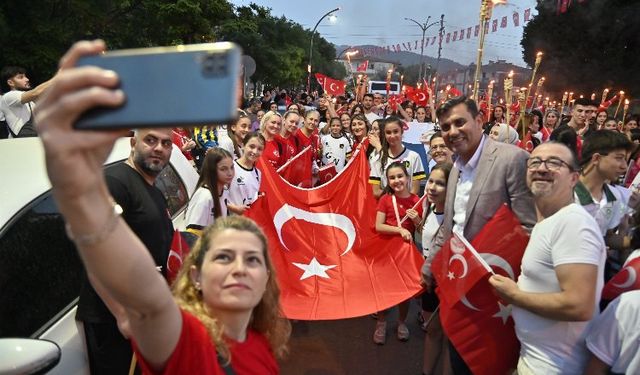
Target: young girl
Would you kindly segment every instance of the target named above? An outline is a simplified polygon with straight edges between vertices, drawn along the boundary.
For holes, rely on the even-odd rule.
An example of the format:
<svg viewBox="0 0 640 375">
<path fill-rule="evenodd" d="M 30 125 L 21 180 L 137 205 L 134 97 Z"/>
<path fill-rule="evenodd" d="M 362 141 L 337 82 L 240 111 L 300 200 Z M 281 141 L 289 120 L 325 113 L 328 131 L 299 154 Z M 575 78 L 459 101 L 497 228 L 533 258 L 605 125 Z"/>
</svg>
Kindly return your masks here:
<svg viewBox="0 0 640 375">
<path fill-rule="evenodd" d="M 379 199 L 376 217 L 376 231 L 382 234 L 399 235 L 406 241 L 411 241 L 417 225 L 420 223 L 422 210 L 420 206 L 413 208 L 419 201 L 419 197 L 411 192 L 409 186 L 411 179 L 404 162 L 396 161 L 389 164 L 385 174 L 388 183 L 385 189 L 385 194 Z M 409 307 L 409 299 L 399 305 L 399 318 L 397 330 L 397 338 L 401 341 L 407 341 L 409 337 L 409 331 L 405 323 Z M 374 333 L 373 340 L 376 344 L 383 345 L 386 340 L 386 328 L 385 311 L 379 311 L 376 326 Z M 400 224 L 406 214 L 407 219 Z"/>
<path fill-rule="evenodd" d="M 283 117 L 284 120 L 281 132 L 281 137 L 280 139 L 285 147 L 284 148 L 284 157 L 286 161 L 291 158 L 297 154 L 296 137 L 295 139 L 294 135 L 298 129 L 299 119 L 300 121 L 300 116 L 297 111 L 292 111 L 290 110 L 285 113 Z"/>
<path fill-rule="evenodd" d="M 379 158 L 372 163 L 369 181 L 371 185 L 372 183 L 374 196 L 378 198 L 382 195 L 383 191 L 387 184 L 387 180 L 384 172 L 390 164 L 397 161 L 405 164 L 409 173 L 411 183 L 410 188 L 411 194 L 416 194 L 419 190 L 420 180 L 426 177 L 420 156 L 415 152 L 407 149 L 402 142 L 403 129 L 401 120 L 396 117 L 390 117 L 382 122 L 380 131 L 381 135 L 381 149 Z"/>
<path fill-rule="evenodd" d="M 322 150 L 322 165 L 334 164 L 337 172 L 339 172 L 344 168 L 351 153 L 350 141 L 342 129 L 342 124 L 339 117 L 332 117 L 329 122 L 329 126 L 330 134 L 321 136 Z"/>
<path fill-rule="evenodd" d="M 206 153 L 199 179 L 197 183 L 197 188 L 189 203 L 185 216 L 186 230 L 200 236 L 204 228 L 211 224 L 218 218 L 227 216 L 228 191 L 227 188 L 234 176 L 234 172 L 232 155 L 227 151 L 221 148 L 212 148 Z"/>
<path fill-rule="evenodd" d="M 320 138 L 318 132 L 318 128 L 320 116 L 319 112 L 316 110 L 310 110 L 305 113 L 304 123 L 302 127 L 298 129 L 294 135 L 297 148 L 296 153 L 302 151 L 305 147 L 310 146 L 314 162 L 318 163 L 322 150 L 322 146 L 320 142 Z"/>
<path fill-rule="evenodd" d="M 276 169 L 283 165 L 286 161 L 284 153 L 284 145 L 279 140 L 279 134 L 281 130 L 282 118 L 280 114 L 276 112 L 270 111 L 263 116 L 260 127 L 260 134 L 264 137 L 266 142 L 262 156 L 267 161 L 273 165 Z"/>
<path fill-rule="evenodd" d="M 229 201 L 228 205 L 229 211 L 241 216 L 247 208 L 257 199 L 261 178 L 261 173 L 255 166 L 256 163 L 263 151 L 265 143 L 264 137 L 257 132 L 251 132 L 245 136 L 242 143 L 243 147 L 242 157 L 234 161 L 234 169 L 235 175 L 230 184 L 229 189 Z"/>
<path fill-rule="evenodd" d="M 426 193 L 427 197 L 423 205 L 424 216 L 419 228 L 421 228 L 423 254 L 429 265 L 432 260 L 431 250 L 435 247 L 435 239 L 444 219 L 445 198 L 448 178 L 453 165 L 449 162 L 437 164 L 432 168 L 426 186 Z M 436 369 L 442 366 L 442 358 L 449 357 L 441 354 L 446 343 L 443 339 L 443 332 L 438 315 L 434 316 L 428 327 L 424 325 L 431 317 L 439 303 L 435 290 L 427 290 L 422 295 L 422 313 L 421 318 L 422 326 L 426 331 L 424 348 L 423 374 L 431 374 L 436 373 Z"/>
<path fill-rule="evenodd" d="M 235 160 L 242 156 L 242 141 L 249 131 L 251 126 L 251 120 L 245 111 L 239 110 L 238 113 L 238 119 L 234 124 L 227 128 L 228 137 L 220 138 L 219 147 L 223 148 L 233 155 Z"/>
</svg>

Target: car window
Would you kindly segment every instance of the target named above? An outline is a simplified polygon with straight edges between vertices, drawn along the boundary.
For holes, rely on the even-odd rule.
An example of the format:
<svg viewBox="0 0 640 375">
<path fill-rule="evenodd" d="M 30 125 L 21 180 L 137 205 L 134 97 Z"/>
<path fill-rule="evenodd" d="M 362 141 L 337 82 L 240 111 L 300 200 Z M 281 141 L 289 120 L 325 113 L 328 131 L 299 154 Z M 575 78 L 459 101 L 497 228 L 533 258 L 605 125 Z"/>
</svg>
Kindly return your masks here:
<svg viewBox="0 0 640 375">
<path fill-rule="evenodd" d="M 173 217 L 183 209 L 188 204 L 189 196 L 186 187 L 174 167 L 170 164 L 168 164 L 159 175 L 156 181 L 156 185 L 162 192 L 166 200 L 170 214 Z"/>
<path fill-rule="evenodd" d="M 81 283 L 82 265 L 73 243 L 67 238 L 64 228 L 64 222 L 50 193 L 48 192 L 17 215 L 0 233 L 0 337 L 29 337 L 69 305 L 78 297 Z"/>
</svg>

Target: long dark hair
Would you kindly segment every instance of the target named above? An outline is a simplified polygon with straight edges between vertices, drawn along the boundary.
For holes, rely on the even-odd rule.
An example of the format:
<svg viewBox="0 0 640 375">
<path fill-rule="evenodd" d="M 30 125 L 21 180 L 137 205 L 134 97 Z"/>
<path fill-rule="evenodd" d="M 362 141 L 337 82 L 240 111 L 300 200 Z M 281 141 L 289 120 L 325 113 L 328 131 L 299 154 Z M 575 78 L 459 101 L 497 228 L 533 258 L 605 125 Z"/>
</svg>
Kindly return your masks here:
<svg viewBox="0 0 640 375">
<path fill-rule="evenodd" d="M 402 134 L 403 132 L 402 119 L 401 121 L 399 117 L 391 116 L 386 119 L 380 123 L 380 138 L 382 147 L 380 152 L 381 172 L 385 173 L 384 167 L 389 157 L 389 145 L 386 139 L 385 135 L 385 131 L 386 127 L 390 124 L 397 124 L 399 127 Z"/>
<path fill-rule="evenodd" d="M 204 187 L 209 190 L 213 200 L 214 210 L 214 218 L 222 217 L 222 208 L 219 201 L 217 169 L 218 163 L 225 158 L 232 158 L 232 155 L 226 150 L 218 147 L 210 149 L 206 152 L 200 176 L 196 186 L 197 188 Z"/>
</svg>

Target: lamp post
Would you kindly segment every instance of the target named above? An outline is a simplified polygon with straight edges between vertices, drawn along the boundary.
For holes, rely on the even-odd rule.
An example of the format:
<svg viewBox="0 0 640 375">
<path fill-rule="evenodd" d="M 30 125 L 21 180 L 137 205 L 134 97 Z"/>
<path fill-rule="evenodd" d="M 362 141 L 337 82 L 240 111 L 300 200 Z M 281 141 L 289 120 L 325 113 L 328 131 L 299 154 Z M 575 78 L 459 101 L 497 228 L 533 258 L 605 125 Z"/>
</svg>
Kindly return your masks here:
<svg viewBox="0 0 640 375">
<path fill-rule="evenodd" d="M 342 8 L 338 7 L 326 13 L 318 20 L 313 29 L 311 35 L 310 45 L 309 60 L 308 66 L 307 68 L 308 72 L 307 89 L 307 93 L 310 93 L 311 72 L 312 70 L 312 59 L 313 43 L 316 30 L 322 20 L 328 16 L 333 15 L 331 14 L 338 11 Z"/>
<path fill-rule="evenodd" d="M 431 16 L 429 16 L 426 21 L 422 24 L 414 19 L 404 17 L 404 19 L 415 23 L 421 28 L 422 32 L 421 50 L 420 55 L 420 66 L 419 77 L 418 82 L 422 82 L 424 65 L 423 58 L 424 50 L 425 34 L 427 29 L 436 24 L 440 23 L 440 21 L 437 21 L 430 24 L 429 23 Z"/>
</svg>

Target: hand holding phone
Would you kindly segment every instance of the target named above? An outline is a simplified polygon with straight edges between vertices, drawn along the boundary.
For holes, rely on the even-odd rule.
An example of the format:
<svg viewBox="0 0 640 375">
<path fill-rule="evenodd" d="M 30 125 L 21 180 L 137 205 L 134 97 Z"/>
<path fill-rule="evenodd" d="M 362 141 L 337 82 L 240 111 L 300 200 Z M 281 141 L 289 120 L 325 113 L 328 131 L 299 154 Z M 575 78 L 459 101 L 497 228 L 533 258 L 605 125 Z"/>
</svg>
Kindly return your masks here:
<svg viewBox="0 0 640 375">
<path fill-rule="evenodd" d="M 77 61 L 77 66 L 96 66 L 114 71 L 118 74 L 121 89 L 127 98 L 122 106 L 115 108 L 102 107 L 93 109 L 84 113 L 75 124 L 75 128 L 91 130 L 152 127 L 200 126 L 233 122 L 237 114 L 237 88 L 240 81 L 240 48 L 233 43 L 223 42 L 181 46 L 134 49 L 109 52 L 99 55 L 83 57 Z"/>
</svg>

